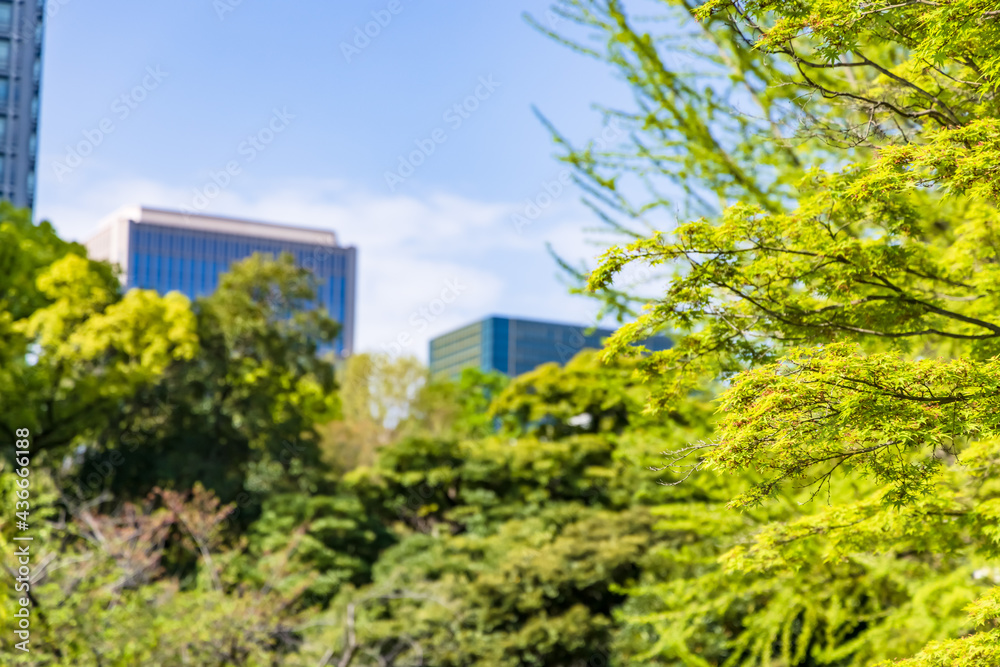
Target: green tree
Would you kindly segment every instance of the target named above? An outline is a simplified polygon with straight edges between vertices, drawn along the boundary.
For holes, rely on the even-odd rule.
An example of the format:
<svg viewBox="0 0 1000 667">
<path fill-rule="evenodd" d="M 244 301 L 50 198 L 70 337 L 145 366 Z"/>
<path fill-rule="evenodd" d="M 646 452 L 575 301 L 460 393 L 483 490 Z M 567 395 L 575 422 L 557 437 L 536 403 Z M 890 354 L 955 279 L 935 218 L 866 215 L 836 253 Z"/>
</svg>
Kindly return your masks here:
<svg viewBox="0 0 1000 667">
<path fill-rule="evenodd" d="M 373 461 L 377 450 L 395 440 L 406 422 L 412 417 L 414 405 L 427 383 L 427 371 L 415 358 L 362 353 L 351 356 L 344 364 L 339 391 L 343 408 L 340 418 L 322 427 L 322 448 L 326 463 L 338 471 L 350 470 L 360 465 L 368 465 Z"/>
<path fill-rule="evenodd" d="M 653 33 L 618 0 L 565 0 L 555 11 L 598 37 L 589 43 L 563 35 L 559 39 L 616 67 L 635 93 L 633 111 L 606 111 L 630 130 L 621 147 L 576 149 L 556 134 L 595 208 L 630 241 L 607 251 L 585 286 L 620 314 L 643 305 L 640 316 L 611 338 L 605 357 L 634 356 L 628 345 L 661 328 L 676 332 L 674 347 L 636 362 L 653 390 L 648 405 L 655 414 L 670 410 L 692 391 L 722 380 L 721 421 L 715 437 L 670 454 L 666 469 L 702 483 L 707 472 L 735 474 L 726 505 L 743 510 L 751 525 L 727 533 L 727 517 L 692 526 L 690 507 L 663 525 L 685 527 L 705 558 L 665 557 L 660 580 L 634 590 L 631 642 L 638 660 L 681 665 L 859 665 L 919 654 L 904 665 L 984 665 L 999 662 L 995 583 L 997 489 L 990 479 L 998 450 L 994 423 L 997 287 L 998 104 L 1000 10 L 995 2 L 764 2 L 732 0 L 659 3 L 672 30 Z M 622 278 L 637 264 L 666 277 L 660 295 L 646 300 L 621 288 Z"/>
<path fill-rule="evenodd" d="M 357 496 L 341 491 L 322 494 L 279 493 L 267 496 L 264 500 L 261 517 L 250 526 L 244 555 L 240 561 L 243 566 L 232 573 L 233 581 L 239 585 L 271 586 L 285 593 L 297 595 L 295 609 L 324 606 L 347 585 L 360 586 L 370 582 L 372 567 L 383 551 L 395 542 L 394 535 L 375 515 L 369 514 Z M 270 580 L 277 560 L 284 560 L 284 576 L 279 580 Z"/>
<path fill-rule="evenodd" d="M 485 372 L 477 368 L 465 368 L 456 380 L 433 379 L 425 385 L 413 406 L 412 418 L 403 431 L 409 434 L 425 433 L 440 437 L 468 438 L 484 437 L 496 431 L 496 421 L 490 410 L 491 403 L 508 386 L 509 377 L 497 371 Z"/>
<path fill-rule="evenodd" d="M 69 451 L 71 445 L 84 442 L 109 425 L 110 418 L 121 399 L 155 382 L 167 367 L 178 361 L 190 359 L 198 352 L 198 339 L 187 299 L 175 293 L 163 297 L 137 289 L 123 296 L 109 265 L 87 260 L 83 246 L 60 241 L 48 222 L 32 225 L 29 213 L 0 205 L 0 263 L 4 268 L 0 282 L 0 395 L 4 407 L 0 428 L 12 443 L 15 429 L 30 428 L 36 450 L 52 464 Z"/>
<path fill-rule="evenodd" d="M 327 632 L 323 645 L 334 647 L 336 657 L 356 655 L 355 665 L 379 665 L 374 656 L 396 656 L 399 664 L 519 666 L 529 664 L 583 666 L 607 659 L 609 640 L 615 625 L 612 613 L 624 597 L 608 585 L 629 583 L 639 573 L 645 553 L 658 541 L 651 529 L 656 519 L 642 506 L 618 512 L 572 504 L 548 507 L 531 516 L 502 522 L 493 532 L 435 536 L 415 534 L 387 552 L 376 566 L 373 584 L 358 591 L 348 591 L 325 619 L 335 630 Z M 353 638 L 343 633 L 349 622 L 356 629 Z"/>
<path fill-rule="evenodd" d="M 486 377 L 481 388 L 495 396 L 480 425 L 502 423 L 502 431 L 491 427 L 485 436 L 457 431 L 435 438 L 428 430 L 381 448 L 373 465 L 347 474 L 342 489 L 357 495 L 367 515 L 392 528 L 399 542 L 385 551 L 372 568 L 370 584 L 342 590 L 324 617 L 324 630 L 309 636 L 306 649 L 361 665 L 396 655 L 401 664 L 480 665 L 589 665 L 618 656 L 612 644 L 619 625 L 615 615 L 625 598 L 625 588 L 638 582 L 650 555 L 668 538 L 652 529 L 657 521 L 654 505 L 705 490 L 656 486 L 654 473 L 644 469 L 667 441 L 679 444 L 704 434 L 710 416 L 704 405 L 683 406 L 669 425 L 641 415 L 648 389 L 630 383 L 624 367 L 601 366 L 593 351 L 583 352 L 563 368 L 548 365 L 517 379 L 496 395 L 496 378 Z M 564 425 L 578 414 L 613 403 L 615 419 L 596 419 L 587 429 Z M 534 422 L 547 418 L 548 429 L 539 430 Z"/>
<path fill-rule="evenodd" d="M 168 366 L 157 382 L 146 385 L 123 401 L 110 426 L 98 436 L 90 465 L 98 466 L 105 451 L 114 450 L 122 454 L 108 485 L 116 497 L 139 498 L 156 486 L 185 489 L 200 481 L 227 502 L 285 490 L 314 492 L 321 482 L 316 426 L 339 412 L 333 363 L 319 354 L 335 338 L 339 327 L 324 311 L 306 307 L 315 296 L 311 273 L 295 266 L 290 255 L 272 261 L 256 255 L 234 265 L 213 294 L 198 300 L 194 306 L 199 353 Z M 242 503 L 241 522 L 259 513 L 259 506 Z"/>
<path fill-rule="evenodd" d="M 427 436 L 435 438 L 454 438 L 486 435 L 494 431 L 493 418 L 488 414 L 490 402 L 507 384 L 507 378 L 498 372 L 485 373 L 473 368 L 465 369 L 457 381 L 431 380 L 427 369 L 416 358 L 362 353 L 354 355 L 344 363 L 339 389 L 343 409 L 340 417 L 321 428 L 324 461 L 338 473 L 374 463 L 378 449 L 408 437 Z"/>
<path fill-rule="evenodd" d="M 60 500 L 56 486 L 41 468 L 32 473 L 31 587 L 19 592 L 7 585 L 0 600 L 0 646 L 7 664 L 87 667 L 184 664 L 197 665 L 260 666 L 280 664 L 298 648 L 295 630 L 301 623 L 294 608 L 303 588 L 257 585 L 249 579 L 232 586 L 227 573 L 233 569 L 234 552 L 223 550 L 223 523 L 232 506 L 222 506 L 212 494 L 197 486 L 190 494 L 158 490 L 140 503 L 125 503 L 112 513 L 97 513 L 85 505 L 69 505 Z M 285 581 L 293 545 L 280 554 L 268 553 L 258 572 L 269 581 Z M 20 596 L 30 596 L 30 653 L 15 649 Z M 18 562 L 14 552 L 25 543 L 12 541 L 13 522 L 0 516 L 0 553 L 6 563 Z M 17 476 L 0 468 L 0 498 L 13 507 Z M 194 575 L 182 577 L 171 571 L 168 562 L 177 558 L 179 551 L 196 562 Z"/>
</svg>

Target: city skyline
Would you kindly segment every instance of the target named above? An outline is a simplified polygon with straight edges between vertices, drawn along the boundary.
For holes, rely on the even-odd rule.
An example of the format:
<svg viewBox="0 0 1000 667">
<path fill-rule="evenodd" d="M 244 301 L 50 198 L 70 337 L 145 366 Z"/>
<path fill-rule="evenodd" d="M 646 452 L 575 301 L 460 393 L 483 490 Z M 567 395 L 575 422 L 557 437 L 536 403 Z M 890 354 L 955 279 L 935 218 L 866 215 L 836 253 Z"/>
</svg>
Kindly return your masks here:
<svg viewBox="0 0 1000 667">
<path fill-rule="evenodd" d="M 569 183 L 569 169 L 553 159 L 553 144 L 533 107 L 578 140 L 614 140 L 617 130 L 589 105 L 624 88 L 601 65 L 577 58 L 529 26 L 520 15 L 524 9 L 555 28 L 547 3 L 533 0 L 520 6 L 455 6 L 450 13 L 435 13 L 403 0 L 396 15 L 380 0 L 344 7 L 311 2 L 291 8 L 276 2 L 242 3 L 217 12 L 210 1 L 180 0 L 169 7 L 114 7 L 102 0 L 87 4 L 58 0 L 49 5 L 37 215 L 51 220 L 63 236 L 81 241 L 103 215 L 130 201 L 161 208 L 336 229 L 344 243 L 359 247 L 357 349 L 380 352 L 404 335 L 411 342 L 399 352 L 427 360 L 427 344 L 432 336 L 493 311 L 592 323 L 597 309 L 583 299 L 570 297 L 546 245 L 573 262 L 592 261 L 598 250 L 580 233 L 598 222 L 579 202 L 580 191 Z M 450 283 L 465 286 L 461 295 L 443 313 L 420 316 Z M 175 28 L 188 35 L 183 42 L 164 38 Z M 405 179 L 391 192 L 387 173 Z M 452 49 L 426 48 L 442 41 Z M 360 39 L 366 28 L 376 36 Z"/>
</svg>

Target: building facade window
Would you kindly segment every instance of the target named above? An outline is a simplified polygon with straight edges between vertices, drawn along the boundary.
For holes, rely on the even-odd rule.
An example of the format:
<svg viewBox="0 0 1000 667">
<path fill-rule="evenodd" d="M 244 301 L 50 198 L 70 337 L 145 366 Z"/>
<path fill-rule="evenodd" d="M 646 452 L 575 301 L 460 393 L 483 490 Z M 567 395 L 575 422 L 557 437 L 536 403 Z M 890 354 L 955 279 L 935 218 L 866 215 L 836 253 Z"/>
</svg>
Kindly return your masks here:
<svg viewBox="0 0 1000 667">
<path fill-rule="evenodd" d="M 180 291 L 193 300 L 213 292 L 219 284 L 221 276 L 231 269 L 232 264 L 257 252 L 273 259 L 284 253 L 290 253 L 300 266 L 311 268 L 315 277 L 316 298 L 309 307 L 319 307 L 327 310 L 332 318 L 353 330 L 351 310 L 354 275 L 346 268 L 353 265 L 348 256 L 353 257 L 353 248 L 337 248 L 324 250 L 325 254 L 336 257 L 345 269 L 337 274 L 315 270 L 315 247 L 302 243 L 146 224 L 134 224 L 130 236 L 132 259 L 129 286 L 162 292 Z M 333 351 L 341 355 L 349 350 L 343 337 L 333 345 Z"/>
<path fill-rule="evenodd" d="M 433 378 L 456 378 L 464 368 L 478 368 L 484 371 L 494 370 L 512 376 L 522 375 L 545 363 L 565 364 L 583 349 L 600 349 L 613 331 L 605 329 L 592 330 L 588 327 L 554 323 L 493 317 L 437 337 L 430 342 L 430 373 Z M 672 344 L 669 338 L 657 336 L 644 340 L 643 345 L 652 352 L 669 349 Z"/>
</svg>

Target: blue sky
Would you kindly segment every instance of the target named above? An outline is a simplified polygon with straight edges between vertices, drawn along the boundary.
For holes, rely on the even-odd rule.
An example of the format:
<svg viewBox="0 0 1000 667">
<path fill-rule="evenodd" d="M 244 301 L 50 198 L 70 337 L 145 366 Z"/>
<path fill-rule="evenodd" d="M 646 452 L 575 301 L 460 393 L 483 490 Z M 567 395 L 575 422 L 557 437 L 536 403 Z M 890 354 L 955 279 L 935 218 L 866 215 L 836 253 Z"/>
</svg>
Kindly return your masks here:
<svg viewBox="0 0 1000 667">
<path fill-rule="evenodd" d="M 177 0 L 126 4 L 104 0 L 51 0 L 45 45 L 36 215 L 52 220 L 64 236 L 81 240 L 106 214 L 123 205 L 136 203 L 335 229 L 343 242 L 360 248 L 358 339 L 360 349 L 381 350 L 405 333 L 411 342 L 401 351 L 426 359 L 426 339 L 484 315 L 497 313 L 592 323 L 593 305 L 569 295 L 544 247 L 547 241 L 570 259 L 592 259 L 602 248 L 587 242 L 584 229 L 596 225 L 571 187 L 562 188 L 550 138 L 531 110 L 534 105 L 570 136 L 583 140 L 601 134 L 601 117 L 591 108 L 594 102 L 628 105 L 629 93 L 603 65 L 570 52 L 529 28 L 521 16 L 526 10 L 546 21 L 547 1 L 421 3 L 416 0 L 338 2 L 258 0 Z M 451 285 L 460 296 L 427 327 L 413 327 L 414 317 Z M 531 225 L 516 229 L 510 217 L 547 190 L 558 194 Z M 356 34 L 377 18 L 384 23 L 367 43 Z M 400 168 L 421 145 L 429 155 Z M 235 176 L 220 176 L 233 163 Z M 213 177 L 227 186 L 211 188 Z"/>
</svg>

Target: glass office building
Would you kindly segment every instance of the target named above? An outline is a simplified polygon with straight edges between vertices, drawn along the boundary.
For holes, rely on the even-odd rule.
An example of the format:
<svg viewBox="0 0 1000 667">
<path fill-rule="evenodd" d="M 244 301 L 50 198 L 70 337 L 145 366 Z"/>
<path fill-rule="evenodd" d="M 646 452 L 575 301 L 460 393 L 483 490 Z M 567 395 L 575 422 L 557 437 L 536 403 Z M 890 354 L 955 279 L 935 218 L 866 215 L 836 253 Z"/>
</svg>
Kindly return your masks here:
<svg viewBox="0 0 1000 667">
<path fill-rule="evenodd" d="M 45 9 L 44 0 L 0 0 L 0 199 L 5 199 L 20 207 L 33 208 L 35 196 L 35 182 L 43 28 Z"/>
<path fill-rule="evenodd" d="M 193 299 L 213 292 L 232 263 L 257 253 L 275 256 L 289 252 L 299 265 L 310 269 L 317 277 L 318 301 L 343 328 L 334 350 L 340 358 L 352 353 L 354 338 L 356 265 L 356 248 L 339 246 L 335 233 L 328 231 L 209 216 L 187 214 L 145 207 L 130 207 L 118 211 L 103 222 L 96 234 L 85 243 L 91 258 L 111 261 L 120 267 L 126 288 L 152 289 L 162 293 L 178 291 Z"/>
<path fill-rule="evenodd" d="M 433 378 L 455 378 L 466 368 L 478 368 L 484 371 L 498 371 L 512 377 L 528 372 L 545 363 L 555 362 L 563 365 L 584 348 L 600 349 L 604 342 L 614 331 L 610 329 L 594 329 L 584 326 L 492 316 L 435 338 L 430 343 L 430 371 Z M 658 336 L 643 342 L 650 351 L 668 350 L 672 342 L 666 337 Z"/>
</svg>

